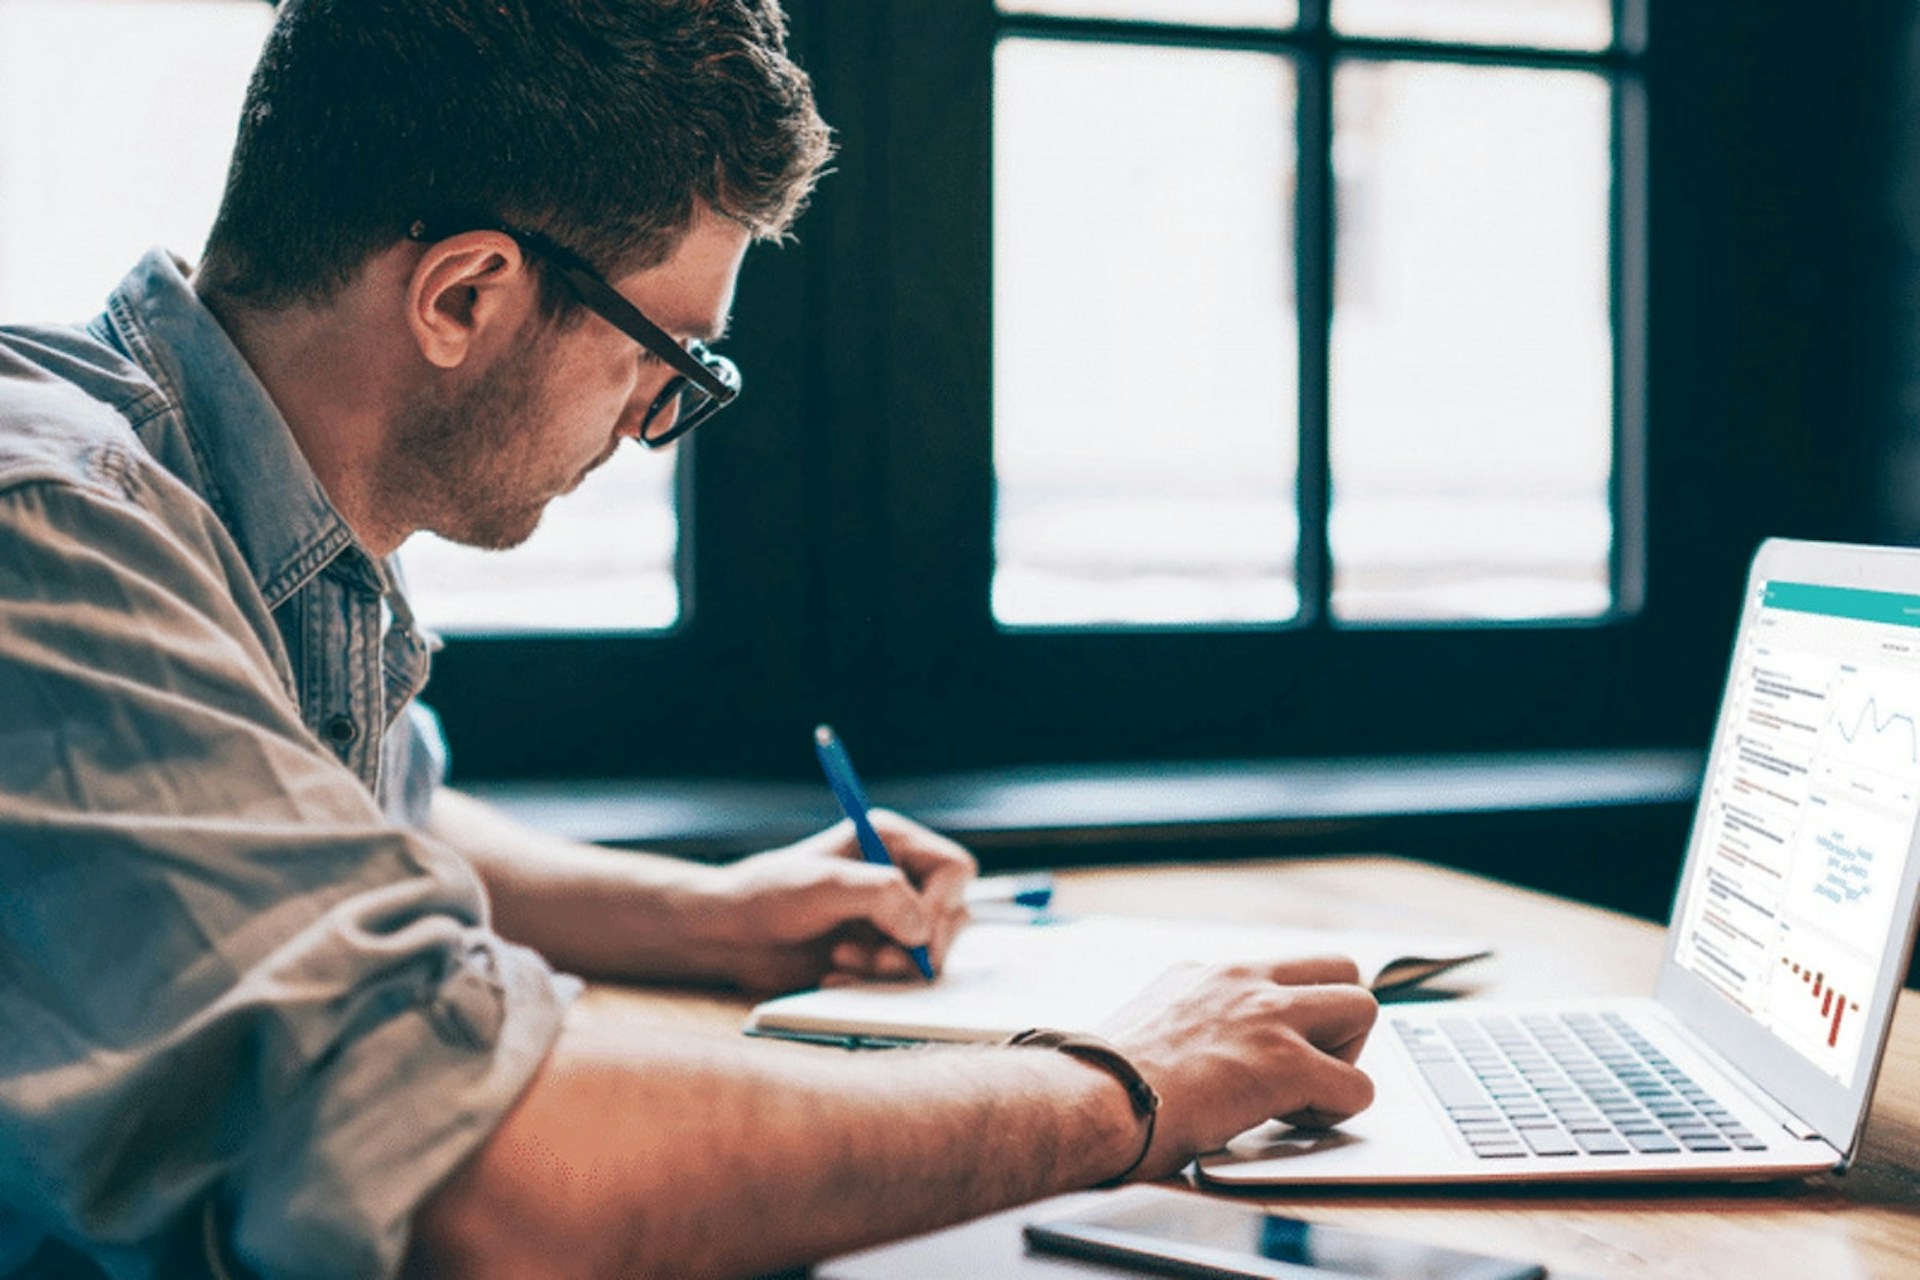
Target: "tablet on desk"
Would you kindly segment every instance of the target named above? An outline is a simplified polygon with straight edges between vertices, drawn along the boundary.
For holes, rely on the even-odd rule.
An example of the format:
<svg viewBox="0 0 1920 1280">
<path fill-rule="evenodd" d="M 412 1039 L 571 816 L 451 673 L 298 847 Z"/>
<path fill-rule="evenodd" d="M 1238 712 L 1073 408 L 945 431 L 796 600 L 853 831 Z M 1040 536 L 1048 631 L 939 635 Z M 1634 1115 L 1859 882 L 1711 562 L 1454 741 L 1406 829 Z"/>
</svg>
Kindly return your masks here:
<svg viewBox="0 0 1920 1280">
<path fill-rule="evenodd" d="M 1194 1195 L 1123 1195 L 1063 1217 L 1029 1224 L 1023 1232 L 1031 1249 L 1088 1259 L 1150 1273 L 1211 1280 L 1463 1280 L 1539 1280 L 1547 1273 L 1538 1265 L 1490 1257 L 1266 1213 L 1257 1208 Z"/>
</svg>

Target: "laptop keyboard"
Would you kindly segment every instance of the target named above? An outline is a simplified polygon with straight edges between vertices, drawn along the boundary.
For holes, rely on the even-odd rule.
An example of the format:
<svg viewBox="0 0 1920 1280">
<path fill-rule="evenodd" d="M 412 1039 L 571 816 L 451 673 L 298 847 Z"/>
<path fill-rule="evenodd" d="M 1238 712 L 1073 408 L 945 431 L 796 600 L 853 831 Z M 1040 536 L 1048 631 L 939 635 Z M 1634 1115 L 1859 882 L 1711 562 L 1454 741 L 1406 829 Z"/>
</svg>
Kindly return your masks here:
<svg viewBox="0 0 1920 1280">
<path fill-rule="evenodd" d="M 1533 1156 L 1562 1158 L 1765 1150 L 1767 1145 L 1617 1013 L 1579 1013 L 1439 1018 L 1430 1024 L 1395 1017 L 1392 1024 L 1427 1083 L 1476 1155 L 1486 1160 Z"/>
</svg>

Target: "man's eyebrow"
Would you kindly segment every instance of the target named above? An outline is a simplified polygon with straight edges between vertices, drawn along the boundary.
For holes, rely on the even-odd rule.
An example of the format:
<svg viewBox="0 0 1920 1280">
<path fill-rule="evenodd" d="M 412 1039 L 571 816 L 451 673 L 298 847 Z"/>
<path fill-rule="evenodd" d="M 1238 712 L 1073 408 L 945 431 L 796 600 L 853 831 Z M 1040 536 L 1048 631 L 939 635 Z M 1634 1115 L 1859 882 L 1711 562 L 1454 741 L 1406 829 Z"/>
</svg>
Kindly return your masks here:
<svg viewBox="0 0 1920 1280">
<path fill-rule="evenodd" d="M 654 318 L 654 322 L 671 335 L 680 339 L 697 341 L 707 344 L 718 342 L 725 336 L 730 324 L 730 315 L 722 315 L 717 319 L 670 316 Z"/>
</svg>

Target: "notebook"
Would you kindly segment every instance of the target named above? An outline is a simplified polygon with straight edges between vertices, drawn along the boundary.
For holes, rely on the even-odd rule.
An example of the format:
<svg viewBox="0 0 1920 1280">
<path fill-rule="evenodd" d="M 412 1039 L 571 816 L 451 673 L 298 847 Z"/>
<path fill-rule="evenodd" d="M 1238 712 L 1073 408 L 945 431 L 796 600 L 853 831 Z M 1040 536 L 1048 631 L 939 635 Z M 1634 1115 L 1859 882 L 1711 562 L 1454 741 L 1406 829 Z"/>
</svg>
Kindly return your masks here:
<svg viewBox="0 0 1920 1280">
<path fill-rule="evenodd" d="M 1481 944 L 1452 937 L 1414 937 L 1185 920 L 1086 915 L 1059 918 L 1040 911 L 1023 921 L 993 920 L 972 924 L 957 937 L 937 983 L 875 982 L 820 989 L 771 999 L 749 1013 L 747 1034 L 866 1047 L 935 1041 L 994 1041 L 1035 1026 L 1092 1032 L 1169 968 L 1177 964 L 1334 955 L 1353 957 L 1376 994 L 1394 994 L 1488 953 Z"/>
<path fill-rule="evenodd" d="M 1360 1060 L 1376 1082 L 1376 1105 L 1336 1130 L 1311 1131 L 1266 1124 L 1197 1162 L 1201 1182 L 1218 1187 L 1599 1179 L 1763 1179 L 1846 1168 L 1856 1152 L 1912 944 L 1920 866 L 1920 551 L 1769 540 L 1754 561 L 1655 989 L 1649 998 L 1514 1004 L 1475 1000 L 1385 1011 Z"/>
</svg>

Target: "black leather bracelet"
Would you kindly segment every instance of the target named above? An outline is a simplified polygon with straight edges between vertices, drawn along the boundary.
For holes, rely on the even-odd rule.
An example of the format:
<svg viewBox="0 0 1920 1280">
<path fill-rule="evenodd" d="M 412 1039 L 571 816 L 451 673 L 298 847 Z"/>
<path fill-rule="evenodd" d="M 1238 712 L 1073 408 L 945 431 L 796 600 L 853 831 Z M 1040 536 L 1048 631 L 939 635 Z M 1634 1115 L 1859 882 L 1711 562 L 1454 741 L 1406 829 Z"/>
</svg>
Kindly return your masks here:
<svg viewBox="0 0 1920 1280">
<path fill-rule="evenodd" d="M 1120 1185 L 1140 1167 L 1151 1149 L 1160 1097 L 1129 1059 L 1110 1043 L 1093 1035 L 1032 1027 L 1015 1035 L 1005 1043 L 1012 1046 L 1047 1048 L 1076 1058 L 1108 1072 L 1124 1087 L 1135 1117 L 1145 1121 L 1144 1138 L 1139 1152 L 1131 1163 L 1117 1175 L 1096 1185 L 1103 1188 Z"/>
</svg>

